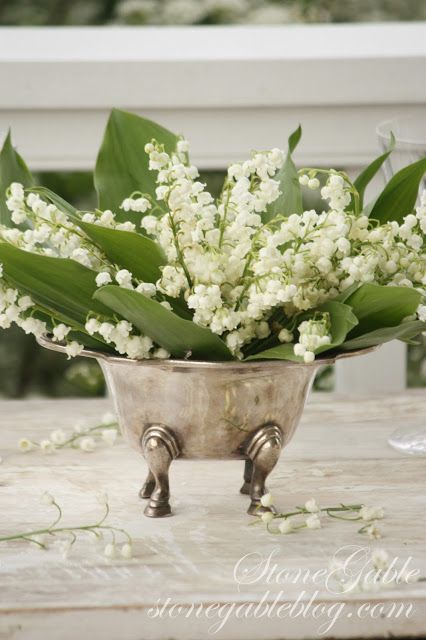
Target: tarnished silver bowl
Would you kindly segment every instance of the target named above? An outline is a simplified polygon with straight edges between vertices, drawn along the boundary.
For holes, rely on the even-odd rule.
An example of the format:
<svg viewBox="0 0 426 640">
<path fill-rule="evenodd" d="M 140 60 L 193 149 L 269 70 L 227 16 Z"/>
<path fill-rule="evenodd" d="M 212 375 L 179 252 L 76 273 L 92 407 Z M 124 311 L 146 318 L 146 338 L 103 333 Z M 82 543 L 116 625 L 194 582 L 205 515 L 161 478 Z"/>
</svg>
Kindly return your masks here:
<svg viewBox="0 0 426 640">
<path fill-rule="evenodd" d="M 372 351 L 368 349 L 318 360 L 311 364 L 294 363 L 289 361 L 227 362 L 205 362 L 178 360 L 134 360 L 106 355 L 85 349 L 80 355 L 97 359 L 102 369 L 114 402 L 122 434 L 134 448 L 142 452 L 149 466 L 148 476 L 140 492 L 140 498 L 150 499 L 144 511 L 147 516 L 156 517 L 170 515 L 168 470 L 173 459 L 245 459 L 244 483 L 240 490 L 252 499 L 247 513 L 254 514 L 262 510 L 260 500 L 265 491 L 265 481 L 277 462 L 282 448 L 290 441 L 298 424 L 315 374 L 320 366 L 333 363 L 337 358 L 348 357 Z M 43 347 L 64 353 L 64 347 L 44 337 L 38 340 Z"/>
</svg>

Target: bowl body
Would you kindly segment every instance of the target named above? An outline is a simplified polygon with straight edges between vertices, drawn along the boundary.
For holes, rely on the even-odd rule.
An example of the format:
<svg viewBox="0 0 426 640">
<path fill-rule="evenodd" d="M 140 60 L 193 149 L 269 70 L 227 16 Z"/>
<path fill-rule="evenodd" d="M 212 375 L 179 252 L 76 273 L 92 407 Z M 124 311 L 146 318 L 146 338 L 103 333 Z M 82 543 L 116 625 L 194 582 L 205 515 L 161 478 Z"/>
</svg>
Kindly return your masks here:
<svg viewBox="0 0 426 640">
<path fill-rule="evenodd" d="M 176 439 L 180 458 L 244 458 L 244 444 L 259 427 L 269 424 L 277 425 L 282 432 L 283 446 L 290 440 L 298 423 L 318 365 L 314 366 L 273 361 L 254 363 L 201 363 L 162 361 L 128 362 L 118 359 L 99 359 L 100 363 L 113 398 L 123 434 L 134 448 L 139 448 L 143 433 L 151 426 L 158 425 L 169 429 Z"/>
<path fill-rule="evenodd" d="M 246 459 L 246 445 L 257 430 L 264 426 L 275 425 L 281 432 L 283 447 L 289 442 L 297 426 L 316 372 L 321 365 L 333 363 L 337 358 L 366 353 L 373 349 L 367 349 L 360 352 L 352 352 L 335 357 L 318 359 L 311 364 L 275 360 L 244 362 L 203 362 L 179 360 L 134 360 L 106 355 L 85 349 L 81 355 L 96 358 L 101 366 L 114 402 L 122 434 L 135 449 L 143 450 L 142 437 L 150 427 L 161 427 L 171 432 L 175 438 L 178 452 L 177 457 L 191 459 Z M 39 341 L 42 346 L 64 352 L 64 347 L 43 336 Z"/>
<path fill-rule="evenodd" d="M 262 505 L 262 497 L 267 491 L 265 482 L 278 460 L 282 449 L 290 440 L 297 426 L 316 371 L 321 365 L 333 363 L 337 357 L 353 356 L 355 352 L 318 360 L 311 364 L 296 363 L 287 361 L 217 362 L 202 362 L 179 360 L 131 360 L 84 349 L 81 355 L 98 359 L 114 402 L 122 433 L 132 446 L 144 455 L 149 469 L 146 480 L 139 493 L 140 498 L 148 500 L 144 513 L 149 517 L 164 517 L 172 514 L 169 499 L 169 467 L 174 458 L 199 459 L 245 459 L 242 493 L 250 495 L 249 514 L 258 516 L 261 512 L 274 510 L 272 506 Z M 63 352 L 65 348 L 43 336 L 38 342 L 48 348 Z"/>
</svg>

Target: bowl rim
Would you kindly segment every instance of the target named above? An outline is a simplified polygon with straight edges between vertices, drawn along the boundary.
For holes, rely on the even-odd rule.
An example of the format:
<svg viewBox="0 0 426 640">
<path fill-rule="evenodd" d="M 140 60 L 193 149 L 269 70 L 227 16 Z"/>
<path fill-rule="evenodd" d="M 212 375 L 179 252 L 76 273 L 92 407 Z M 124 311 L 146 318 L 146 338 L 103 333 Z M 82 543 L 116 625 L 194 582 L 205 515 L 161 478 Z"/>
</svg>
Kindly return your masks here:
<svg viewBox="0 0 426 640">
<path fill-rule="evenodd" d="M 274 367 L 292 367 L 315 368 L 324 365 L 333 364 L 338 360 L 371 353 L 377 350 L 380 345 L 360 349 L 341 353 L 327 357 L 315 359 L 312 363 L 297 362 L 288 360 L 275 360 L 271 359 L 244 361 L 234 360 L 218 361 L 214 361 L 175 359 L 171 358 L 165 359 L 132 359 L 119 356 L 111 355 L 98 351 L 85 348 L 78 356 L 82 357 L 93 358 L 111 364 L 155 367 L 173 369 L 179 368 L 216 369 L 230 368 L 244 370 L 251 368 L 262 369 Z M 66 353 L 66 348 L 64 344 L 60 342 L 55 342 L 50 338 L 48 334 L 44 334 L 36 338 L 39 345 L 45 348 L 62 353 Z"/>
</svg>

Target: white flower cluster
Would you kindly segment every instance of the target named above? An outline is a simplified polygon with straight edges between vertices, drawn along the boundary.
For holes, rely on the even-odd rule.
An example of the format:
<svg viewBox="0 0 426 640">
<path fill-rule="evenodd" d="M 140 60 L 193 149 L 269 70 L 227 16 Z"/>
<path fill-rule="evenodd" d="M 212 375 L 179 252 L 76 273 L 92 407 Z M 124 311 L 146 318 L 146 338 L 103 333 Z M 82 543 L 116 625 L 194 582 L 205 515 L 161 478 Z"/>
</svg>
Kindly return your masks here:
<svg viewBox="0 0 426 640">
<path fill-rule="evenodd" d="M 112 268 L 108 271 L 103 271 L 99 272 L 95 279 L 98 287 L 101 287 L 112 283 L 113 279 L 112 274 L 114 277 L 115 283 L 119 285 L 120 287 L 134 290 L 145 295 L 146 296 L 151 298 L 155 296 L 157 291 L 156 285 L 152 283 L 139 281 L 133 276 L 133 274 L 126 269 L 121 269 L 114 273 Z M 166 306 L 170 309 L 170 304 Z M 135 287 L 133 283 L 137 283 Z"/>
<path fill-rule="evenodd" d="M 193 313 L 193 321 L 222 337 L 235 357 L 242 359 L 246 345 L 265 339 L 273 332 L 279 342 L 294 344 L 294 354 L 307 363 L 312 362 L 318 349 L 331 343 L 329 315 L 319 314 L 298 320 L 299 313 L 314 312 L 319 305 L 336 297 L 350 286 L 371 282 L 381 285 L 414 287 L 424 295 L 416 314 L 423 321 L 426 317 L 426 254 L 424 240 L 426 225 L 426 197 L 425 193 L 415 213 L 407 215 L 400 225 L 396 220 L 382 224 L 359 213 L 356 190 L 343 172 L 307 169 L 299 171 L 299 183 L 311 189 L 319 189 L 327 207 L 321 212 L 309 210 L 299 214 L 269 216 L 271 206 L 281 195 L 277 176 L 286 156 L 280 149 L 253 153 L 250 160 L 230 165 L 221 195 L 216 202 L 198 179 L 198 171 L 189 161 L 187 140 L 180 139 L 173 152 L 167 153 L 164 146 L 153 140 L 145 146 L 150 170 L 157 172 L 156 199 L 139 191 L 132 192 L 121 204 L 122 211 L 142 214 L 141 228 L 163 248 L 167 260 L 156 283 L 141 282 L 127 269 L 111 263 L 76 225 L 54 205 L 48 204 L 36 193 L 27 193 L 21 184 L 14 183 L 9 187 L 7 204 L 16 225 L 28 224 L 28 229 L 0 229 L 3 239 L 27 251 L 74 259 L 97 271 L 96 283 L 99 287 L 113 283 L 155 299 L 170 310 L 170 304 L 164 297 L 177 298 L 182 296 Z M 127 321 L 111 321 L 88 312 L 85 328 L 90 336 L 99 336 L 121 354 L 131 358 L 166 358 L 171 355 L 141 334 Z M 38 334 L 45 332 L 45 324 L 21 306 L 31 303 L 5 287 L 0 314 L 0 327 L 16 320 L 26 330 Z M 132 233 L 137 230 L 133 222 L 118 223 L 113 212 L 107 211 L 83 214 L 82 221 Z M 54 323 L 53 340 L 66 341 L 72 327 Z M 68 356 L 78 355 L 83 347 L 74 340 L 67 345 Z M 320 174 L 326 176 L 323 187 L 318 178 Z"/>
<path fill-rule="evenodd" d="M 138 192 L 134 192 L 130 197 L 125 199 L 120 206 L 121 209 L 126 212 L 130 212 L 131 211 L 144 213 L 151 208 L 151 204 L 149 200 Z"/>
<path fill-rule="evenodd" d="M 29 227 L 25 229 L 0 227 L 0 237 L 23 250 L 48 256 L 70 258 L 90 268 L 99 268 L 102 261 L 102 253 L 90 243 L 87 239 L 69 220 L 66 214 L 53 204 L 49 204 L 43 200 L 39 194 L 31 192 L 26 193 L 22 184 L 13 182 L 9 187 L 6 205 L 10 212 L 12 221 L 17 225 L 24 225 Z"/>
<path fill-rule="evenodd" d="M 26 229 L 0 227 L 0 235 L 7 241 L 23 250 L 48 256 L 73 259 L 87 267 L 98 270 L 107 260 L 102 253 L 81 231 L 77 226 L 70 221 L 66 213 L 53 204 L 49 204 L 37 193 L 32 192 L 26 193 L 22 184 L 13 182 L 9 187 L 7 195 L 6 205 L 10 212 L 12 221 L 17 225 L 27 225 Z M 115 214 L 109 210 L 90 213 L 84 213 L 81 221 L 109 228 L 126 231 L 135 231 L 136 225 L 130 221 L 120 223 L 116 221 Z M 139 197 L 135 199 L 129 198 L 121 204 L 124 211 L 146 211 L 150 204 L 145 198 Z"/>
<path fill-rule="evenodd" d="M 107 344 L 112 344 L 117 352 L 132 359 L 143 359 L 152 358 L 164 359 L 171 356 L 164 348 L 155 348 L 153 342 L 150 337 L 139 335 L 132 335 L 133 327 L 129 322 L 122 320 L 115 323 L 102 321 L 92 316 L 85 324 L 85 329 L 89 335 L 99 334 Z"/>
<path fill-rule="evenodd" d="M 2 273 L 2 267 L 0 264 L 0 328 L 5 329 L 9 329 L 13 323 L 19 326 L 25 333 L 34 335 L 36 338 L 41 337 L 48 332 L 48 326 L 44 321 L 32 315 L 35 307 L 33 300 L 27 295 L 21 296 L 18 290 L 8 287 L 1 281 Z M 63 341 L 72 328 L 61 323 L 53 327 L 53 341 Z M 85 347 L 74 340 L 66 344 L 66 352 L 69 358 L 74 357 L 80 354 Z"/>
<path fill-rule="evenodd" d="M 0 327 L 4 329 L 8 328 L 14 323 L 18 323 L 21 325 L 27 318 L 26 311 L 35 305 L 29 296 L 20 296 L 19 291 L 10 287 L 6 287 L 0 280 Z M 0 276 L 1 278 L 2 267 L 0 264 Z"/>
<path fill-rule="evenodd" d="M 110 210 L 105 210 L 101 212 L 90 212 L 83 214 L 82 219 L 83 222 L 89 223 L 104 227 L 123 231 L 134 232 L 136 228 L 136 225 L 130 221 L 126 221 L 121 223 L 117 222 L 115 214 Z M 122 202 L 122 210 L 130 210 L 134 211 L 136 209 L 125 209 Z"/>
<path fill-rule="evenodd" d="M 298 326 L 299 340 L 294 346 L 294 351 L 295 355 L 303 357 L 305 363 L 310 363 L 314 361 L 315 357 L 315 353 L 318 348 L 331 344 L 331 336 L 329 335 L 330 327 L 330 322 L 329 313 L 317 314 L 321 317 L 303 321 Z"/>
<path fill-rule="evenodd" d="M 18 290 L 7 286 L 0 280 L 0 328 L 7 329 L 14 323 L 18 325 L 26 334 L 33 334 L 36 338 L 47 332 L 47 326 L 45 322 L 31 315 L 33 310 L 34 304 L 30 296 L 25 295 L 21 296 Z M 2 275 L 2 267 L 0 264 L 0 279 Z"/>
<path fill-rule="evenodd" d="M 321 190 L 321 195 L 324 200 L 328 201 L 330 209 L 340 211 L 345 209 L 350 204 L 351 196 L 347 189 L 346 190 L 344 180 L 341 175 L 332 174 L 329 178 L 326 185 Z"/>
<path fill-rule="evenodd" d="M 183 291 L 189 307 L 194 310 L 194 321 L 220 335 L 229 331 L 226 340 L 233 353 L 239 354 L 241 346 L 255 337 L 262 338 L 269 334 L 269 327 L 263 318 L 250 315 L 245 306 L 240 309 L 241 297 L 244 291 L 243 275 L 247 264 L 248 256 L 253 249 L 254 239 L 262 224 L 260 213 L 279 196 L 279 183 L 272 177 L 282 165 L 284 158 L 283 152 L 277 149 L 262 153 L 255 153 L 251 159 L 241 164 L 235 164 L 229 167 L 227 180 L 220 200 L 216 205 L 210 194 L 205 191 L 205 185 L 196 180 L 198 172 L 187 160 L 188 144 L 183 139 L 178 143 L 176 153 L 170 156 L 154 141 L 145 147 L 150 157 L 150 167 L 158 172 L 157 199 L 165 203 L 166 207 L 163 215 L 158 218 L 147 216 L 142 220 L 142 227 L 160 243 L 168 258 L 168 264 L 162 269 L 162 277 L 157 283 L 158 290 L 172 297 L 178 297 Z"/>
<path fill-rule="evenodd" d="M 402 224 L 391 222 L 381 225 L 365 216 L 347 210 L 354 191 L 344 174 L 330 170 L 320 193 L 329 206 L 321 213 L 312 210 L 262 223 L 261 214 L 280 196 L 278 180 L 273 179 L 284 161 L 284 153 L 277 149 L 267 152 L 254 153 L 251 160 L 230 166 L 222 195 L 216 204 L 197 179 L 197 171 L 187 162 L 187 143 L 181 140 L 175 154 L 169 155 L 154 141 L 146 146 L 152 170 L 158 171 L 157 199 L 166 205 L 161 217 L 147 216 L 142 220 L 142 227 L 159 242 L 169 259 L 156 289 L 174 298 L 183 293 L 189 308 L 193 309 L 195 322 L 224 337 L 234 356 L 241 357 L 244 344 L 269 336 L 275 312 L 281 308 L 290 320 L 297 313 L 314 309 L 352 285 L 368 282 L 415 287 L 423 291 L 426 284 L 424 238 L 426 202 L 424 197 L 416 215 L 407 215 Z M 304 323 L 290 332 L 286 327 L 278 327 L 280 342 L 292 342 L 295 330 L 300 335 L 294 351 L 307 362 L 313 362 L 316 348 L 330 343 L 329 329 L 318 321 Z M 313 190 L 321 187 L 315 170 L 300 171 L 300 182 Z M 420 306 L 419 316 L 424 317 L 424 307 Z"/>
<path fill-rule="evenodd" d="M 60 211 L 55 205 L 46 203 L 37 193 L 26 193 L 22 184 L 13 182 L 8 189 L 7 207 L 11 212 L 12 221 L 17 225 L 27 223 L 31 227 L 25 230 L 2 227 L 0 233 L 3 239 L 23 250 L 48 256 L 73 259 L 87 267 L 98 271 L 103 266 L 109 269 L 98 273 L 96 281 L 98 287 L 111 283 L 114 268 L 105 257 L 68 218 L 65 212 Z M 122 321 L 115 325 L 92 318 L 86 323 L 86 329 L 90 335 L 99 334 L 108 344 L 112 343 L 118 352 L 130 358 L 140 359 L 149 357 L 168 358 L 170 353 L 161 348 L 154 349 L 152 340 L 147 337 L 133 334 L 137 333 L 129 322 Z M 14 321 L 27 333 L 31 333 L 38 337 L 48 332 L 46 323 L 25 312 L 35 305 L 29 296 L 20 296 L 17 290 L 5 287 L 0 280 L 0 328 L 9 328 Z M 114 214 L 109 209 L 102 212 L 82 214 L 82 221 L 122 231 L 135 232 L 136 225 L 131 222 L 117 223 Z M 116 283 L 125 288 L 132 288 L 151 297 L 156 294 L 155 284 L 140 282 L 133 288 L 134 277 L 127 269 L 120 269 L 114 276 Z M 145 212 L 151 207 L 150 202 L 137 191 L 132 196 L 124 200 L 121 207 L 124 211 Z M 61 323 L 53 327 L 53 341 L 64 342 L 72 328 Z M 85 346 L 73 340 L 66 343 L 65 348 L 69 358 L 78 356 Z"/>
</svg>

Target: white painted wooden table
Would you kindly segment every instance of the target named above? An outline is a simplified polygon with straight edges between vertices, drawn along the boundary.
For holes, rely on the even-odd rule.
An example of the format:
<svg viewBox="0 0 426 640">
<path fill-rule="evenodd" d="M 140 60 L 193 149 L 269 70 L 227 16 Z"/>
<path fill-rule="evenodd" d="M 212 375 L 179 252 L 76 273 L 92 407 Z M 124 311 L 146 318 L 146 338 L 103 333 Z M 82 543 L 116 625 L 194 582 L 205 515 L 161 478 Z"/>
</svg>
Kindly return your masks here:
<svg viewBox="0 0 426 640">
<path fill-rule="evenodd" d="M 271 536 L 262 526 L 248 527 L 251 518 L 245 514 L 248 498 L 238 494 L 242 472 L 241 462 L 175 462 L 171 472 L 174 517 L 161 520 L 145 519 L 137 494 L 146 471 L 144 462 L 123 443 L 88 454 L 69 450 L 50 456 L 18 453 L 16 444 L 19 437 L 42 438 L 58 427 L 70 428 L 79 417 L 95 420 L 109 407 L 107 401 L 82 400 L 1 402 L 0 536 L 49 522 L 48 509 L 39 503 L 39 494 L 48 489 L 65 508 L 65 522 L 88 522 L 100 511 L 94 496 L 101 488 L 109 494 L 113 521 L 131 531 L 135 541 L 135 559 L 107 562 L 93 545 L 80 544 L 66 562 L 55 549 L 45 552 L 21 542 L 0 544 L 0 638 L 14 640 L 103 639 L 108 640 L 175 639 L 198 640 L 209 637 L 232 640 L 281 638 L 422 636 L 426 634 L 426 583 L 406 584 L 374 593 L 333 594 L 319 577 L 306 579 L 306 570 L 326 569 L 337 550 L 346 545 L 382 547 L 401 565 L 410 557 L 410 565 L 426 576 L 426 459 L 401 457 L 386 445 L 386 436 L 400 424 L 425 424 L 426 392 L 418 391 L 401 395 L 370 397 L 361 400 L 326 394 L 313 394 L 294 440 L 289 444 L 269 482 L 279 507 L 286 510 L 314 496 L 320 504 L 360 502 L 385 506 L 387 517 L 382 521 L 383 539 L 373 542 L 357 533 L 357 524 L 328 520 L 322 529 L 283 536 Z M 269 580 L 260 574 L 248 584 L 241 584 L 242 569 L 266 560 L 271 553 L 279 571 Z M 298 580 L 286 578 L 283 569 L 304 571 Z M 262 615 L 262 608 L 279 597 L 271 616 Z M 159 616 L 157 604 L 181 604 L 181 609 L 169 607 Z M 395 603 L 406 607 L 399 617 L 390 614 Z M 203 609 L 187 609 L 203 603 Z M 278 604 L 287 603 L 278 613 Z"/>
</svg>

